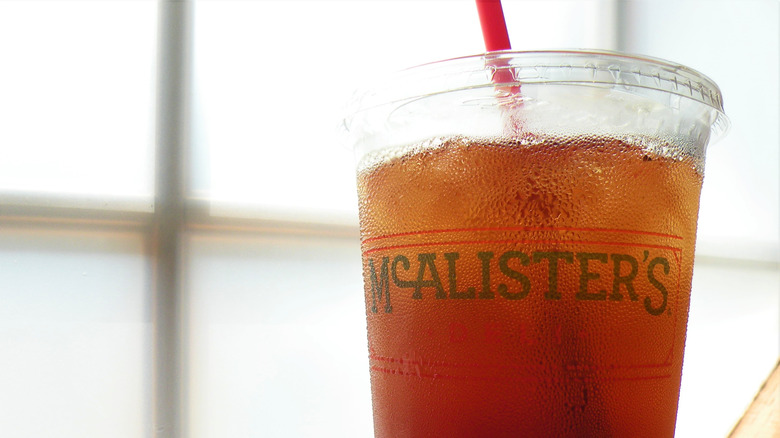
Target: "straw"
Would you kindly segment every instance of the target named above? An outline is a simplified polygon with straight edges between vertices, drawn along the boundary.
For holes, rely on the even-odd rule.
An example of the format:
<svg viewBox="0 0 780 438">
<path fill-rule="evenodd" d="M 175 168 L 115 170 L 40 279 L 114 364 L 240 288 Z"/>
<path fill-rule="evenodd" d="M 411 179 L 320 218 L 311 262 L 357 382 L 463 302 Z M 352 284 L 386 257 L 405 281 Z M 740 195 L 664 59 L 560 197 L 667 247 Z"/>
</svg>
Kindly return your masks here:
<svg viewBox="0 0 780 438">
<path fill-rule="evenodd" d="M 476 4 L 478 11 L 482 31 L 486 49 L 489 52 L 511 50 L 511 46 L 502 7 L 500 0 L 476 0 Z M 489 59 L 488 63 L 493 69 L 492 81 L 498 85 L 504 83 L 510 83 L 514 82 L 512 70 L 509 66 L 509 61 L 505 58 L 500 58 Z M 517 84 L 509 87 L 498 86 L 496 90 L 511 95 L 515 95 L 519 94 L 520 88 Z"/>
<path fill-rule="evenodd" d="M 487 52 L 491 52 L 511 50 L 511 46 L 502 7 L 500 0 L 476 0 L 477 7 L 484 41 Z M 496 85 L 495 89 L 499 96 L 510 98 L 514 104 L 520 104 L 520 85 L 516 81 L 508 58 L 499 56 L 495 57 L 488 55 L 485 61 L 492 71 L 491 79 Z M 505 107 L 504 116 L 505 133 L 511 135 L 522 130 L 523 123 L 518 114 Z M 508 86 L 503 84 L 513 84 Z"/>
<path fill-rule="evenodd" d="M 493 51 L 510 50 L 511 47 L 502 7 L 500 0 L 476 0 L 476 3 L 479 15 L 481 27 L 487 52 Z"/>
</svg>

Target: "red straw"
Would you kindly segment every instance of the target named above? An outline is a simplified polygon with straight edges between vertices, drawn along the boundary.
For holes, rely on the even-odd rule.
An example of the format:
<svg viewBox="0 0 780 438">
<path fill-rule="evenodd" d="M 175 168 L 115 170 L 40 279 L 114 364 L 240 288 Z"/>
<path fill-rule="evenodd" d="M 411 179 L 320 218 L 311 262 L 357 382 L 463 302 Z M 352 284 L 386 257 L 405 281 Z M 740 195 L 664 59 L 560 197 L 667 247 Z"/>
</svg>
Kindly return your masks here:
<svg viewBox="0 0 780 438">
<path fill-rule="evenodd" d="M 501 3 L 500 0 L 476 0 L 483 36 L 485 42 L 486 50 L 491 51 L 510 50 L 511 47 Z"/>
<path fill-rule="evenodd" d="M 511 50 L 510 43 L 502 7 L 500 0 L 475 0 L 479 15 L 481 27 L 487 52 L 507 50 Z M 489 60 L 488 62 L 494 69 L 493 81 L 497 84 L 514 82 L 512 70 L 508 68 L 509 64 L 508 60 L 503 58 Z M 496 90 L 517 94 L 519 93 L 519 86 L 512 86 L 508 87 L 500 87 Z"/>
<path fill-rule="evenodd" d="M 487 52 L 511 50 L 511 46 L 502 7 L 500 0 L 476 0 L 481 27 Z M 486 62 L 493 72 L 491 76 L 492 80 L 496 85 L 496 91 L 505 96 L 519 97 L 520 91 L 520 84 L 508 85 L 516 82 L 508 57 L 487 57 Z M 521 132 L 522 122 L 512 113 L 507 111 L 505 121 L 505 130 L 509 133 Z"/>
</svg>

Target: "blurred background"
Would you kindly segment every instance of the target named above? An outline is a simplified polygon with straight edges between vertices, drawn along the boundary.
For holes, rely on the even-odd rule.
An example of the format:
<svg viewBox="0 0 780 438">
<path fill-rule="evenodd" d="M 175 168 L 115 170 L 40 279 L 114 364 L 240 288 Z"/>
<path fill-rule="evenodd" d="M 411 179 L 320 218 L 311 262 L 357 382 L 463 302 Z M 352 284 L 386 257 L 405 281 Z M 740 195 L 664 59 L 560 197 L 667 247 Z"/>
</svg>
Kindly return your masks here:
<svg viewBox="0 0 780 438">
<path fill-rule="evenodd" d="M 338 125 L 350 93 L 380 72 L 484 51 L 475 5 L 471 0 L 434 1 L 232 0 L 170 1 L 22 1 L 0 1 L 0 364 L 0 435 L 11 437 L 367 437 L 372 427 L 353 157 L 340 138 Z M 635 52 L 679 62 L 706 73 L 721 87 L 732 128 L 726 138 L 710 147 L 701 206 L 689 328 L 677 427 L 677 437 L 726 437 L 778 360 L 780 297 L 780 127 L 780 3 L 774 0 L 687 0 L 673 1 L 504 0 L 504 11 L 514 49 L 595 48 Z"/>
</svg>

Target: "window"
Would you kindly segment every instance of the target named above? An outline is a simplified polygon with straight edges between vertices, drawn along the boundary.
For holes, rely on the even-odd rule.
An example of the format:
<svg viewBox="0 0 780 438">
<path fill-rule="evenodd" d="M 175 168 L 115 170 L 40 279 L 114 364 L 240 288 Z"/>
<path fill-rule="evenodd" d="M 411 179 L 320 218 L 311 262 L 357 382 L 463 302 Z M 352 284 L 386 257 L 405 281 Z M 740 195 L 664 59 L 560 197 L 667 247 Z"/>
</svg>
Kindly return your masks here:
<svg viewBox="0 0 780 438">
<path fill-rule="evenodd" d="M 484 50 L 473 1 L 167 1 L 0 1 L 0 54 L 6 66 L 0 70 L 0 349 L 0 434 L 7 436 L 224 437 L 371 436 L 372 424 L 352 151 L 340 145 L 339 119 L 351 91 L 381 72 Z M 726 436 L 778 359 L 780 264 L 779 77 L 780 8 L 773 0 L 688 0 L 672 3 L 644 1 L 503 0 L 510 34 L 515 49 L 590 47 L 642 53 L 681 62 L 708 74 L 721 86 L 733 128 L 725 140 L 710 147 L 701 204 L 699 235 L 677 437 Z"/>
<path fill-rule="evenodd" d="M 157 4 L 153 2 L 0 1 L 0 55 L 3 67 L 0 71 L 0 251 L 0 387 L 0 434 L 7 436 L 100 436 L 137 437 L 150 435 L 152 420 L 151 390 L 153 330 L 151 312 L 149 237 L 146 229 L 153 212 L 154 93 Z"/>
</svg>

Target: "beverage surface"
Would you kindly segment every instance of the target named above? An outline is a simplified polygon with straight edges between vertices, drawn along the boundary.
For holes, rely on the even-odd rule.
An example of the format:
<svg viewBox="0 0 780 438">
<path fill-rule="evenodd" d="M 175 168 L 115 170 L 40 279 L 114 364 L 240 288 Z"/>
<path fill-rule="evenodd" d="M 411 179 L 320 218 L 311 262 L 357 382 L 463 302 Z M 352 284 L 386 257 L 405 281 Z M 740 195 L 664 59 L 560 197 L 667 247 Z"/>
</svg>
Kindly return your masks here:
<svg viewBox="0 0 780 438">
<path fill-rule="evenodd" d="M 502 141 L 481 140 L 453 137 L 386 152 L 365 161 L 358 178 L 369 351 L 376 437 L 540 437 L 611 436 L 656 437 L 673 436 L 690 291 L 697 213 L 702 177 L 688 160 L 660 156 L 638 145 L 611 138 L 556 138 L 534 137 Z"/>
</svg>

